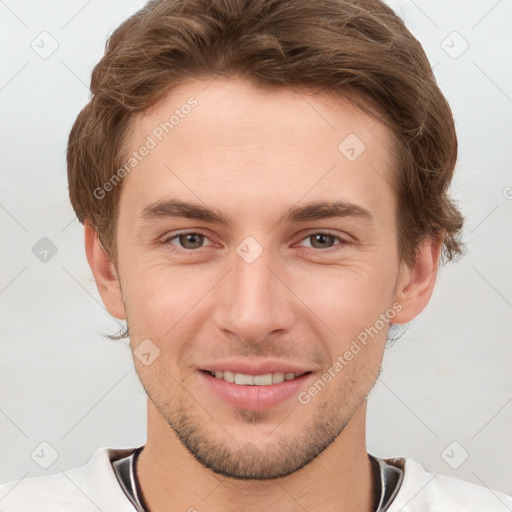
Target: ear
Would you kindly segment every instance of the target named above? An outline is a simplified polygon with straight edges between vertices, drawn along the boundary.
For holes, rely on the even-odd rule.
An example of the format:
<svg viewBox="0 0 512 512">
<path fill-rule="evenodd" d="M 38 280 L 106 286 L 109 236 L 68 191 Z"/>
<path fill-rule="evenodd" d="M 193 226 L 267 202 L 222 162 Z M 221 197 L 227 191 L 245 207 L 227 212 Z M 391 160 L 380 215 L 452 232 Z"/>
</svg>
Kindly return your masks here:
<svg viewBox="0 0 512 512">
<path fill-rule="evenodd" d="M 393 323 L 400 324 L 404 324 L 409 322 L 419 314 L 427 305 L 432 295 L 436 279 L 443 242 L 443 232 L 435 237 L 427 237 L 421 242 L 416 254 L 416 259 L 412 266 L 402 262 L 397 290 L 395 299 L 403 308 L 394 316 Z"/>
<path fill-rule="evenodd" d="M 108 254 L 103 247 L 99 239 L 97 231 L 88 222 L 84 223 L 85 247 L 88 262 L 92 270 L 99 293 L 106 308 L 110 314 L 119 319 L 126 319 L 126 315 L 122 299 L 120 285 L 115 267 Z"/>
</svg>

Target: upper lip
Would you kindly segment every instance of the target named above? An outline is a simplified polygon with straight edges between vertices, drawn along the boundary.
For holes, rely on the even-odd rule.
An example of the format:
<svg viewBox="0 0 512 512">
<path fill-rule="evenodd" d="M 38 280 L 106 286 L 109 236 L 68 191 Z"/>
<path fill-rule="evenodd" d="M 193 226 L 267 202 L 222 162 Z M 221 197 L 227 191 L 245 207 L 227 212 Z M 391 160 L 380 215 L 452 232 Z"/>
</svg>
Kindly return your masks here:
<svg viewBox="0 0 512 512">
<path fill-rule="evenodd" d="M 298 365 L 277 360 L 266 360 L 250 362 L 243 360 L 230 359 L 205 364 L 198 369 L 202 370 L 211 371 L 230 371 L 234 373 L 240 373 L 250 375 L 260 375 L 272 373 L 292 373 L 299 375 L 311 371 L 310 369 Z"/>
</svg>

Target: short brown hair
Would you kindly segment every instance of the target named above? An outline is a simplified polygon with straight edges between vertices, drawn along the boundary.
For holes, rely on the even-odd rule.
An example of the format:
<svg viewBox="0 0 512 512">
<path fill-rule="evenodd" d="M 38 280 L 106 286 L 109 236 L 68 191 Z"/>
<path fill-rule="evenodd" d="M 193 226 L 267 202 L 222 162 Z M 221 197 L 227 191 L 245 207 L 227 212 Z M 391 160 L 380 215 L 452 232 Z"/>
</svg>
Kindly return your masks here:
<svg viewBox="0 0 512 512">
<path fill-rule="evenodd" d="M 403 261 L 412 264 L 420 241 L 426 236 L 444 235 L 443 259 L 448 260 L 461 253 L 460 234 L 464 219 L 448 195 L 457 155 L 457 141 L 452 113 L 436 82 L 428 60 L 420 44 L 390 8 L 378 0 L 152 0 L 117 28 L 107 42 L 105 55 L 93 70 L 91 82 L 92 98 L 78 116 L 70 133 L 67 154 L 70 199 L 79 221 L 87 221 L 95 228 L 113 261 L 117 260 L 115 237 L 121 184 L 99 199 L 97 192 L 121 167 L 131 119 L 155 104 L 179 84 L 190 79 L 210 79 L 219 75 L 238 75 L 267 86 L 306 87 L 345 95 L 371 111 L 376 105 L 378 117 L 390 127 L 395 139 L 398 249 Z"/>
</svg>

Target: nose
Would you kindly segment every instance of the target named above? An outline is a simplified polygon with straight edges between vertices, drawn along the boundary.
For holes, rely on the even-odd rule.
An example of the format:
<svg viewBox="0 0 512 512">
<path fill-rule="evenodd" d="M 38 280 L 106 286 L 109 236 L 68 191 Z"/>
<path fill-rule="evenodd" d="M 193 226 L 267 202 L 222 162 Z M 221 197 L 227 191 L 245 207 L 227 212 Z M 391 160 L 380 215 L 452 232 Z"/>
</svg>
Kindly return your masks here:
<svg viewBox="0 0 512 512">
<path fill-rule="evenodd" d="M 233 259 L 233 269 L 226 277 L 217 291 L 215 317 L 215 323 L 224 333 L 234 335 L 246 343 L 257 343 L 262 341 L 270 335 L 282 334 L 288 332 L 296 320 L 295 315 L 297 298 L 289 288 L 284 270 L 276 258 L 272 258 L 270 253 L 264 251 L 257 259 L 251 262 L 246 261 L 235 252 Z"/>
</svg>

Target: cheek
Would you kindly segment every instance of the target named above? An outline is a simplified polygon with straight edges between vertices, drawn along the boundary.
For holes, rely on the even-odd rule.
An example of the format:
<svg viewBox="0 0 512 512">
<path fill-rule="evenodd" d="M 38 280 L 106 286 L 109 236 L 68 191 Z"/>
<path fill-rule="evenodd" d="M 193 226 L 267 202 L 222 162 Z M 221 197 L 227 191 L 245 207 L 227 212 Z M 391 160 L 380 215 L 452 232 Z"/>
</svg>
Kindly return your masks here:
<svg viewBox="0 0 512 512">
<path fill-rule="evenodd" d="M 295 288 L 300 296 L 305 298 L 305 303 L 314 312 L 338 335 L 342 336 L 355 334 L 358 329 L 362 329 L 374 323 L 377 318 L 389 308 L 395 281 L 395 269 L 390 265 L 379 267 L 373 261 L 366 264 L 355 264 L 342 267 L 334 267 L 319 269 L 313 276 L 301 276 L 301 280 L 296 282 Z"/>
<path fill-rule="evenodd" d="M 175 309 L 172 301 L 176 302 L 179 295 L 177 288 L 178 280 L 169 280 L 163 271 L 156 268 L 145 265 L 140 261 L 125 262 L 123 276 L 123 295 L 129 319 L 132 324 L 136 324 L 140 329 L 144 329 L 151 325 L 156 326 L 165 314 L 171 314 Z"/>
<path fill-rule="evenodd" d="M 157 264 L 139 261 L 132 269 L 126 269 L 129 273 L 129 283 L 123 288 L 128 318 L 131 324 L 140 336 L 154 338 L 155 341 L 169 338 L 194 325 L 194 319 L 201 310 L 200 302 L 208 293 L 218 279 L 213 279 L 190 266 L 188 268 L 173 266 L 167 262 Z"/>
</svg>

